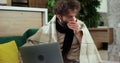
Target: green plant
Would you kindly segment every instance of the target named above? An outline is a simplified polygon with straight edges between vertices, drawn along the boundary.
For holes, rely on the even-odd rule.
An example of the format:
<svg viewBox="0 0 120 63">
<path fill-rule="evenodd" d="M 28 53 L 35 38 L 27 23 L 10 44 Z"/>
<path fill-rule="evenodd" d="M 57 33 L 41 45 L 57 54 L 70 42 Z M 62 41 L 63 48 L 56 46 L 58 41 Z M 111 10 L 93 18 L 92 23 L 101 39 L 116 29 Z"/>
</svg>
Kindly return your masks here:
<svg viewBox="0 0 120 63">
<path fill-rule="evenodd" d="M 99 11 L 98 13 L 96 8 L 100 6 L 100 1 L 98 0 L 78 0 L 81 4 L 81 9 L 77 16 L 76 17 L 81 20 L 86 24 L 88 28 L 93 27 L 97 27 L 100 21 L 100 16 Z M 57 0 L 48 0 L 47 9 L 48 7 L 48 18 L 49 16 L 48 20 L 50 21 L 50 20 L 53 16 L 54 15 L 53 10 L 53 6 L 55 5 L 55 1 Z"/>
<path fill-rule="evenodd" d="M 48 21 L 50 21 L 54 14 L 53 12 L 53 8 L 55 4 L 55 0 L 48 0 L 47 9 L 48 7 Z"/>
<path fill-rule="evenodd" d="M 80 20 L 84 21 L 84 22 L 87 26 L 88 28 L 93 27 L 97 27 L 99 25 L 100 19 L 100 15 L 98 11 L 97 13 L 97 7 L 101 6 L 100 5 L 100 1 L 98 0 L 78 0 L 81 4 L 81 9 L 77 16 Z"/>
</svg>

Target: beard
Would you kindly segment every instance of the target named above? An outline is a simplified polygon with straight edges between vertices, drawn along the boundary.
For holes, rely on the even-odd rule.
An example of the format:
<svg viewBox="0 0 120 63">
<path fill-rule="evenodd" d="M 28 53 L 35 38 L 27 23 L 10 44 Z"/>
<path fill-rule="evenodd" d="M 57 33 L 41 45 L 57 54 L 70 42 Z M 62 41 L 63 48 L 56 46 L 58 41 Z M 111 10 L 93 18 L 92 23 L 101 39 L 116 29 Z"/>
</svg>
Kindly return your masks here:
<svg viewBox="0 0 120 63">
<path fill-rule="evenodd" d="M 68 28 L 67 23 L 67 22 L 62 19 L 61 19 L 60 23 L 62 27 L 67 28 Z"/>
</svg>

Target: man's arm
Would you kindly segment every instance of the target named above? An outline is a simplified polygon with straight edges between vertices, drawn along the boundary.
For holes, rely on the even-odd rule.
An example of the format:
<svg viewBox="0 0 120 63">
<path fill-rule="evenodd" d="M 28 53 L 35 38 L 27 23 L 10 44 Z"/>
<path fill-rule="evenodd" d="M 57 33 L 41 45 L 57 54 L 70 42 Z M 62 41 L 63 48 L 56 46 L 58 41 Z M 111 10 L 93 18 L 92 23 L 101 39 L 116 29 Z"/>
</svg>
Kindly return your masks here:
<svg viewBox="0 0 120 63">
<path fill-rule="evenodd" d="M 81 42 L 83 34 L 84 33 L 80 30 L 79 32 L 75 33 L 75 35 L 79 41 L 80 42 Z"/>
<path fill-rule="evenodd" d="M 79 25 L 78 21 L 76 20 L 77 21 L 72 21 L 67 24 L 68 27 L 73 30 L 75 35 L 79 41 L 80 42 L 81 42 L 83 34 L 82 29 L 81 31 L 82 25 Z"/>
</svg>

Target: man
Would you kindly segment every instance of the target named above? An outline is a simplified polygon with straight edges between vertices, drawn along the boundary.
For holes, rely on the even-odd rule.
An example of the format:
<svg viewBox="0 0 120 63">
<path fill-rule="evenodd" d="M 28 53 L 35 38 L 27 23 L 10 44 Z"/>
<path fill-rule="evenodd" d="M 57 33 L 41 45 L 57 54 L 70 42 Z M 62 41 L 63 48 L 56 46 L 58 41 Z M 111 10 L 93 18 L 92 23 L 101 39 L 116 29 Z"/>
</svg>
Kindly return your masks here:
<svg viewBox="0 0 120 63">
<path fill-rule="evenodd" d="M 60 46 L 62 53 L 64 61 L 64 63 L 100 63 L 101 61 L 101 59 L 97 50 L 88 30 L 83 22 L 79 20 L 75 17 L 79 11 L 80 9 L 80 3 L 76 0 L 59 0 L 58 2 L 57 0 L 56 6 L 55 4 L 54 11 L 55 15 L 49 23 L 45 25 L 42 28 L 41 27 L 37 33 L 29 38 L 27 43 L 31 44 L 31 45 L 44 43 L 47 42 L 58 42 Z"/>
</svg>

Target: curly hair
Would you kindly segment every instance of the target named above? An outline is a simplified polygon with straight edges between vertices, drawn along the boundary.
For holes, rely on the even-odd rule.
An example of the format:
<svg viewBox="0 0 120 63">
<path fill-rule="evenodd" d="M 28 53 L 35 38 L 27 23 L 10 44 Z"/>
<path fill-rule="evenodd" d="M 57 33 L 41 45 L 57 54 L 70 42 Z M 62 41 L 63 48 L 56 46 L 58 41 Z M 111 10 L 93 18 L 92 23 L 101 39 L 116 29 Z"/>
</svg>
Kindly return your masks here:
<svg viewBox="0 0 120 63">
<path fill-rule="evenodd" d="M 55 5 L 53 10 L 55 14 L 65 15 L 69 13 L 68 9 L 69 11 L 69 9 L 73 10 L 77 10 L 79 13 L 80 7 L 80 2 L 76 0 L 60 0 L 58 1 L 57 1 L 56 5 Z"/>
</svg>

